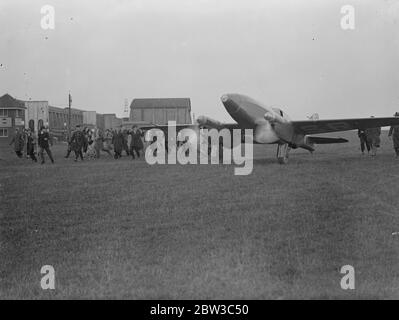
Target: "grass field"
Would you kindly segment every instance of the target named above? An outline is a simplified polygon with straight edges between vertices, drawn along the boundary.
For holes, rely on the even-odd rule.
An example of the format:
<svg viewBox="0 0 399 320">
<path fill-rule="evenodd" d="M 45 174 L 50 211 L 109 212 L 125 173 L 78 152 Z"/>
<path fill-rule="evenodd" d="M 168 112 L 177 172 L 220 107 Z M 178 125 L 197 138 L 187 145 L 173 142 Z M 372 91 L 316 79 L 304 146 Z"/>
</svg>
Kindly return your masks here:
<svg viewBox="0 0 399 320">
<path fill-rule="evenodd" d="M 9 150 L 1 149 L 0 159 L 0 298 L 62 298 L 203 299 L 374 298 L 399 298 L 399 235 L 394 234 L 399 230 L 399 161 L 394 158 L 391 143 L 384 132 L 382 148 L 377 158 L 361 157 L 356 135 L 348 132 L 351 142 L 344 145 L 319 146 L 314 156 L 302 151 L 292 151 L 289 165 L 282 166 L 276 163 L 274 147 L 256 146 L 253 174 L 246 176 L 234 176 L 234 166 L 220 165 L 147 165 L 144 160 L 132 161 L 126 157 L 116 161 L 104 155 L 102 159 L 78 163 L 62 158 L 65 146 L 55 146 L 56 163 L 42 165 L 14 157 Z M 40 286 L 42 265 L 52 265 L 55 269 L 56 289 L 43 291 Z M 340 268 L 348 264 L 355 268 L 356 290 L 342 290 Z"/>
</svg>

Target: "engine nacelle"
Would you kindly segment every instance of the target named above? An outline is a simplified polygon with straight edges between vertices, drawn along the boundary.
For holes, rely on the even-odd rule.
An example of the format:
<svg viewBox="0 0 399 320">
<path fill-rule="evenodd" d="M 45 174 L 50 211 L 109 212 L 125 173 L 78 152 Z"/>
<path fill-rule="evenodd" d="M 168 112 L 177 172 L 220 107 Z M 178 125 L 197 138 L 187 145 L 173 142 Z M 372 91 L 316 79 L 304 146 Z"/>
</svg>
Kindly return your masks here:
<svg viewBox="0 0 399 320">
<path fill-rule="evenodd" d="M 197 121 L 198 125 L 213 128 L 220 128 L 224 125 L 222 123 L 218 121 L 205 116 L 201 116 L 199 117 L 198 117 L 196 121 Z"/>
<path fill-rule="evenodd" d="M 276 113 L 274 112 L 266 112 L 263 118 L 271 123 L 286 123 L 287 121 L 282 117 Z"/>
</svg>

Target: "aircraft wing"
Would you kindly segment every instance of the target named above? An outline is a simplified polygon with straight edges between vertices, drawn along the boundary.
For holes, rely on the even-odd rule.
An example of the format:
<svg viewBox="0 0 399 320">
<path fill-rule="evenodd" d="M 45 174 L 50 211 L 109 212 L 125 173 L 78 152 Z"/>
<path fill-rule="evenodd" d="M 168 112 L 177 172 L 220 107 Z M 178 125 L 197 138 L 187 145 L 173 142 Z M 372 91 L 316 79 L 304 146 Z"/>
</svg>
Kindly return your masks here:
<svg viewBox="0 0 399 320">
<path fill-rule="evenodd" d="M 195 130 L 197 130 L 201 128 L 208 129 L 218 129 L 216 130 L 226 129 L 231 130 L 236 129 L 240 129 L 240 126 L 236 123 L 231 123 L 227 124 L 223 124 L 216 126 L 211 125 L 193 124 L 186 124 L 173 126 L 175 127 L 177 132 L 178 132 L 183 129 L 188 128 Z M 140 130 L 145 131 L 147 131 L 151 129 L 159 129 L 167 133 L 169 125 L 162 125 L 152 124 L 154 125 L 144 126 L 140 126 Z"/>
<path fill-rule="evenodd" d="M 140 130 L 145 131 L 147 131 L 153 129 L 159 129 L 167 133 L 168 129 L 171 126 L 166 125 L 162 125 L 152 124 L 153 125 L 145 126 L 139 126 Z M 181 124 L 172 127 L 175 127 L 177 132 L 178 132 L 183 129 L 188 128 L 195 130 L 199 129 L 198 128 L 198 124 L 184 124 L 180 125 Z"/>
<path fill-rule="evenodd" d="M 357 129 L 363 129 L 381 127 L 389 126 L 394 125 L 399 125 L 399 117 L 371 118 L 344 119 L 322 120 L 314 120 L 296 121 L 292 121 L 292 124 L 296 133 L 301 133 L 306 135 L 311 134 L 328 133 L 330 132 L 345 131 Z"/>
<path fill-rule="evenodd" d="M 200 125 L 201 128 L 208 129 L 216 129 L 218 130 L 227 129 L 231 131 L 234 129 L 241 129 L 239 125 L 236 123 L 223 123 L 217 126 L 207 125 Z"/>
</svg>

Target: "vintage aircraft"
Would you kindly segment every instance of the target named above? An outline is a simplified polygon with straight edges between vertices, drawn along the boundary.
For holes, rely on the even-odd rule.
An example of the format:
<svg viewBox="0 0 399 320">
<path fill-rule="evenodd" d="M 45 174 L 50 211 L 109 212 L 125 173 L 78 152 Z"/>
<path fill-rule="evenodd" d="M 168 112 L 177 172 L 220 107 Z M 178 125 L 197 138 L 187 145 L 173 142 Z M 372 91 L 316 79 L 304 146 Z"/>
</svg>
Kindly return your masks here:
<svg viewBox="0 0 399 320">
<path fill-rule="evenodd" d="M 253 129 L 253 142 L 259 144 L 277 144 L 277 158 L 279 163 L 283 164 L 287 163 L 290 149 L 303 148 L 313 153 L 315 144 L 345 143 L 349 141 L 342 138 L 322 137 L 312 136 L 310 135 L 325 133 L 380 127 L 395 125 L 399 125 L 399 118 L 397 117 L 344 119 L 318 120 L 318 117 L 313 117 L 309 120 L 299 121 L 292 121 L 285 112 L 278 108 L 268 107 L 247 96 L 239 94 L 224 94 L 221 98 L 222 103 L 227 111 L 237 123 L 224 123 L 202 116 L 197 119 L 197 125 L 201 128 L 213 128 L 219 130 L 226 128 L 230 130 L 235 129 Z M 189 126 L 187 125 L 177 125 L 177 129 Z M 163 130 L 168 126 L 155 126 Z"/>
</svg>

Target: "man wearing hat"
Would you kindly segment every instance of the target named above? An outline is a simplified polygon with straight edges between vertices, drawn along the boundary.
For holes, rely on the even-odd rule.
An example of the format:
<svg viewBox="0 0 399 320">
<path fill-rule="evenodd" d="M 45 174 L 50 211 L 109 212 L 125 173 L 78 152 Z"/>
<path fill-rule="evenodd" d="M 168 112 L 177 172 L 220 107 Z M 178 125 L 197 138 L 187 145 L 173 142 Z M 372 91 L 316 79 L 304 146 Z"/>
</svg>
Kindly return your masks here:
<svg viewBox="0 0 399 320">
<path fill-rule="evenodd" d="M 71 148 L 75 153 L 75 163 L 78 159 L 79 156 L 83 162 L 83 154 L 82 150 L 84 145 L 87 143 L 86 140 L 85 136 L 80 127 L 80 125 L 76 125 L 76 129 L 72 135 L 71 138 L 70 142 Z"/>
<path fill-rule="evenodd" d="M 388 137 L 393 140 L 393 145 L 396 155 L 396 157 L 399 157 L 399 125 L 395 125 L 397 126 L 391 126 L 390 130 L 389 131 Z M 399 117 L 399 112 L 397 112 L 393 115 L 396 117 Z"/>
<path fill-rule="evenodd" d="M 50 149 L 50 136 L 47 128 L 43 127 L 41 127 L 40 132 L 39 130 L 38 137 L 39 153 L 41 160 L 41 164 L 45 164 L 44 154 L 45 150 L 50 159 L 53 164 L 54 160 Z"/>
</svg>

